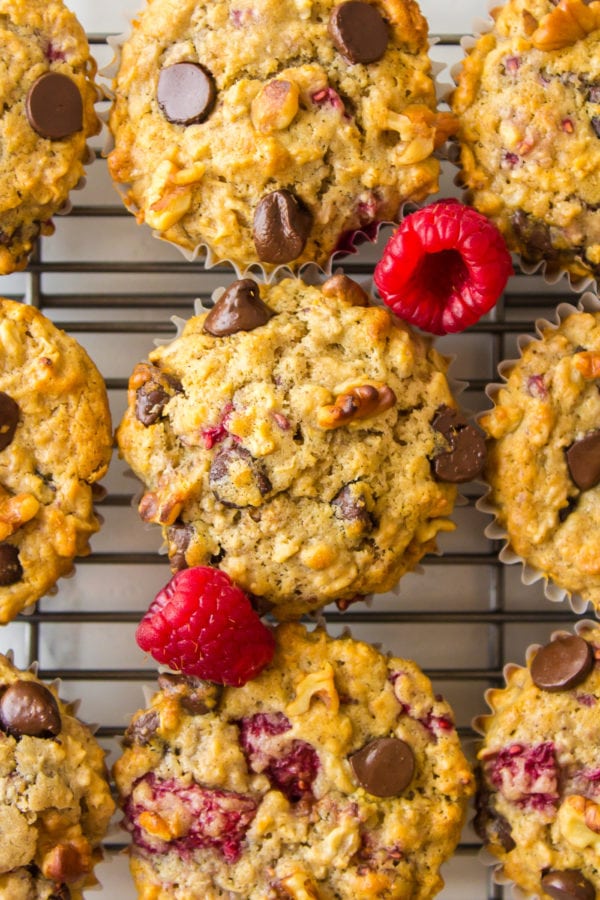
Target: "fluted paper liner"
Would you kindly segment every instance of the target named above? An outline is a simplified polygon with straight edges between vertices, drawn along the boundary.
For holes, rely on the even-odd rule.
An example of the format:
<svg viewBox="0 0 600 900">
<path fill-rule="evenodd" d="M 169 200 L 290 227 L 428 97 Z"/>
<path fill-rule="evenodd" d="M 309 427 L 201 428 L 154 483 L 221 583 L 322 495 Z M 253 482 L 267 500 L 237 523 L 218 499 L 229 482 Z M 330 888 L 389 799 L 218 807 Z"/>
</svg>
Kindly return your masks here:
<svg viewBox="0 0 600 900">
<path fill-rule="evenodd" d="M 560 586 L 548 576 L 517 554 L 512 547 L 508 533 L 498 520 L 498 511 L 490 498 L 491 490 L 488 486 L 488 491 L 475 503 L 478 510 L 494 517 L 493 521 L 485 528 L 485 536 L 492 540 L 505 542 L 499 552 L 499 560 L 508 565 L 521 564 L 521 581 L 528 586 L 544 579 L 544 593 L 547 599 L 553 602 L 561 602 L 567 599 L 573 612 L 579 615 L 583 613 L 591 602 L 584 599 L 578 594 Z M 535 334 L 523 334 L 517 339 L 520 352 L 533 341 L 542 339 L 543 330 L 558 329 L 563 320 L 576 312 L 600 312 L 600 298 L 592 292 L 585 292 L 579 299 L 575 305 L 567 302 L 560 303 L 556 308 L 554 320 L 537 319 L 534 324 Z M 486 387 L 486 394 L 495 406 L 495 397 L 504 387 L 510 372 L 520 360 L 520 358 L 503 360 L 498 366 L 498 373 L 505 382 L 493 382 Z M 488 408 L 481 413 L 479 417 L 489 412 Z M 600 608 L 596 614 L 600 617 Z"/>
</svg>

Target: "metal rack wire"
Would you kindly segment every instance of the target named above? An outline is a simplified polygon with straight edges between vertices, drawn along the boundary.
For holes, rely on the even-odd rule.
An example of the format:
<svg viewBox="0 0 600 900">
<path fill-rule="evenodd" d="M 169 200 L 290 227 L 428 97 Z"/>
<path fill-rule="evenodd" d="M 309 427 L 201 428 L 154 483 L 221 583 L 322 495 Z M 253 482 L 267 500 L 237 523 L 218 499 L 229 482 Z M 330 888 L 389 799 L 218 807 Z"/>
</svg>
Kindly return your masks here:
<svg viewBox="0 0 600 900">
<path fill-rule="evenodd" d="M 123 408 L 129 370 L 151 348 L 153 339 L 174 334 L 169 315 L 190 316 L 195 296 L 207 299 L 215 286 L 232 278 L 226 267 L 205 271 L 201 261 L 188 263 L 174 250 L 138 233 L 133 219 L 119 204 L 115 193 L 103 190 L 106 179 L 102 162 L 90 169 L 90 186 L 75 197 L 71 216 L 57 221 L 57 236 L 43 239 L 25 274 L 7 279 L 3 293 L 36 306 L 88 347 L 104 373 L 116 424 Z M 408 576 L 399 597 L 382 596 L 370 608 L 354 604 L 347 612 L 327 611 L 326 620 L 333 631 L 348 625 L 358 636 L 383 639 L 387 649 L 413 655 L 452 702 L 466 747 L 472 742 L 471 715 L 484 711 L 484 689 L 501 684 L 503 664 L 522 660 L 522 650 L 534 638 L 541 641 L 558 625 L 573 622 L 576 617 L 563 605 L 551 605 L 537 588 L 521 586 L 518 572 L 498 562 L 498 546 L 482 534 L 488 519 L 473 508 L 481 489 L 473 484 L 466 493 L 467 505 L 456 513 L 460 520 L 456 535 L 444 543 L 444 555 L 425 558 L 422 575 Z M 115 457 L 106 482 L 108 493 L 100 508 L 107 521 L 90 556 L 78 561 L 74 580 L 62 583 L 57 596 L 46 598 L 4 630 L 0 649 L 17 645 L 17 664 L 24 665 L 39 659 L 41 678 L 61 677 L 66 697 L 84 697 L 83 715 L 99 719 L 98 738 L 113 756 L 129 715 L 143 702 L 139 683 L 153 681 L 153 667 L 137 653 L 131 636 L 145 605 L 170 574 L 165 559 L 159 555 L 157 532 L 143 529 L 130 505 L 136 489 Z M 516 274 L 492 315 L 459 338 L 441 339 L 439 349 L 457 354 L 455 376 L 469 380 L 462 398 L 464 407 L 476 410 L 488 405 L 483 392 L 501 360 L 515 355 L 515 336 L 532 330 L 533 319 L 552 312 L 558 299 L 573 299 L 566 282 L 550 287 L 539 277 Z M 480 843 L 468 829 L 457 852 L 458 868 L 441 897 L 468 900 L 500 900 L 505 889 L 493 883 L 477 858 Z M 368 248 L 342 265 L 350 277 L 369 278 L 378 248 Z M 115 232 L 115 247 L 126 234 L 125 258 L 107 258 L 102 248 L 108 226 Z M 121 839 L 111 836 L 106 848 L 110 859 L 122 848 Z M 90 42 L 101 54 L 107 34 L 90 34 Z M 119 875 L 112 887 L 120 899 L 128 892 Z M 440 35 L 441 46 L 457 46 L 457 35 Z M 444 635 L 459 636 L 454 654 L 445 645 Z M 87 664 L 88 656 L 102 664 Z"/>
</svg>

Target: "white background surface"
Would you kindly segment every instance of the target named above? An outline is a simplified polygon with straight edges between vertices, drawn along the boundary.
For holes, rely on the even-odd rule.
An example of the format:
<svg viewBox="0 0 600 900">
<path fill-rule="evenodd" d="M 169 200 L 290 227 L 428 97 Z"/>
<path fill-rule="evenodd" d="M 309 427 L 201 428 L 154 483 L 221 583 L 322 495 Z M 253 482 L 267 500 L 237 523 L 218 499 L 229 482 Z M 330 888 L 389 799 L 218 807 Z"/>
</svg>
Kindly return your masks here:
<svg viewBox="0 0 600 900">
<path fill-rule="evenodd" d="M 449 563 L 427 560 L 423 573 L 405 577 L 400 596 L 380 596 L 372 606 L 372 614 L 401 610 L 405 620 L 389 624 L 374 621 L 351 626 L 355 636 L 381 642 L 384 650 L 414 658 L 434 679 L 434 684 L 453 704 L 469 752 L 472 741 L 469 731 L 471 717 L 485 710 L 483 695 L 506 660 L 522 661 L 525 647 L 533 641 L 544 642 L 554 627 L 549 617 L 567 612 L 544 599 L 540 586 L 523 587 L 518 569 L 496 568 L 489 555 L 497 550 L 482 532 L 489 519 L 474 509 L 472 503 L 456 511 L 457 531 L 441 539 Z M 57 234 L 42 244 L 41 288 L 45 295 L 56 299 L 44 312 L 69 329 L 75 323 L 95 323 L 94 329 L 76 332 L 108 380 L 115 425 L 119 419 L 125 403 L 124 382 L 136 362 L 146 356 L 157 333 L 170 334 L 170 313 L 191 314 L 191 301 L 186 311 L 172 303 L 173 294 L 209 292 L 224 277 L 200 273 L 199 268 L 181 268 L 182 258 L 177 250 L 155 240 L 129 216 L 109 215 L 120 201 L 109 180 L 104 159 L 90 167 L 87 187 L 73 198 L 76 207 L 94 207 L 90 215 L 57 219 Z M 103 677 L 109 670 L 148 669 L 148 684 L 154 677 L 153 664 L 137 648 L 133 638 L 136 622 L 94 621 L 94 612 L 116 617 L 122 612 L 142 613 L 169 575 L 164 558 L 138 565 L 132 554 L 154 554 L 159 544 L 158 531 L 142 526 L 133 507 L 113 502 L 136 490 L 116 455 L 104 484 L 111 495 L 102 510 L 106 525 L 93 541 L 94 554 L 119 553 L 125 556 L 111 565 L 91 559 L 79 565 L 75 577 L 62 582 L 56 596 L 43 599 L 39 608 L 48 616 L 36 633 L 25 617 L 0 630 L 0 650 L 14 648 L 17 663 L 25 666 L 33 654 L 39 656 L 43 674 L 64 673 L 63 696 L 82 698 L 81 717 L 103 725 L 102 741 L 114 759 L 117 743 L 112 733 L 124 727 L 131 713 L 143 703 L 140 679 Z M 493 381 L 497 359 L 515 354 L 515 329 L 500 334 L 492 322 L 489 331 L 477 331 L 439 341 L 441 351 L 458 354 L 451 373 L 457 378 Z M 484 900 L 488 895 L 488 871 L 477 858 L 476 839 L 467 828 L 463 847 L 444 870 L 447 883 L 441 900 Z M 127 27 L 128 18 L 139 6 L 131 0 L 71 0 L 70 4 L 89 34 L 122 33 Z M 474 18 L 486 15 L 485 0 L 421 1 L 433 34 L 469 34 Z M 88 896 L 134 900 L 125 856 L 112 850 L 98 872 L 104 887 Z M 529 295 L 536 310 L 571 295 L 566 281 L 550 289 L 538 278 L 515 277 L 509 286 L 509 297 Z M 37 275 L 29 272 L 3 278 L 2 293 L 12 296 L 28 294 Z M 140 264 L 158 261 L 175 268 L 158 274 L 108 271 L 114 263 Z M 522 331 L 528 331 L 535 312 L 521 302 L 497 313 L 502 320 L 522 320 Z M 449 64 L 459 59 L 461 48 L 442 44 L 432 49 L 432 57 Z M 114 308 L 108 300 L 118 292 L 140 295 L 134 307 Z M 479 389 L 466 392 L 465 403 L 475 409 L 487 404 Z M 94 43 L 93 52 L 102 67 L 113 55 L 107 46 Z M 366 250 L 360 259 L 377 260 L 382 244 Z M 454 192 L 451 174 L 445 174 L 442 193 Z M 87 264 L 85 274 L 67 271 L 72 262 Z M 60 612 L 80 615 L 78 622 L 58 620 Z M 108 838 L 112 845 L 124 840 L 116 827 Z M 495 619 L 488 612 L 504 604 L 505 614 Z M 165 299 L 145 304 L 144 295 L 161 295 Z M 429 615 L 411 622 L 409 614 L 426 611 Z M 104 137 L 98 137 L 94 146 L 101 149 Z M 69 297 L 63 308 L 56 297 Z"/>
</svg>

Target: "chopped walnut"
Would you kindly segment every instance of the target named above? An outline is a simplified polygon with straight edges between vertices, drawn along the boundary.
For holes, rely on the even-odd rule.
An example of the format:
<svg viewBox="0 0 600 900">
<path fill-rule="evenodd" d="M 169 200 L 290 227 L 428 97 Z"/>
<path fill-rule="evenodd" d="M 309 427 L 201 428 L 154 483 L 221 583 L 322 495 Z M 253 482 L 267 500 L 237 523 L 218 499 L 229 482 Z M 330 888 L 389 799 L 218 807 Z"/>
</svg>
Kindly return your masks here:
<svg viewBox="0 0 600 900">
<path fill-rule="evenodd" d="M 540 50 L 547 51 L 559 50 L 572 45 L 600 27 L 600 0 L 594 0 L 588 5 L 581 0 L 560 0 L 559 4 L 541 20 L 540 24 L 531 36 L 532 45 Z"/>
<path fill-rule="evenodd" d="M 264 85 L 254 99 L 251 106 L 251 119 L 256 130 L 262 133 L 269 133 L 287 128 L 296 116 L 299 108 L 299 90 L 297 85 L 292 81 L 281 79 L 274 79 Z"/>
<path fill-rule="evenodd" d="M 596 853 L 600 852 L 600 805 L 580 795 L 572 795 L 567 797 L 561 805 L 558 812 L 558 822 L 560 830 L 565 839 L 574 847 L 581 850 L 589 846 L 593 848 Z"/>
<path fill-rule="evenodd" d="M 42 874 L 48 879 L 57 883 L 70 883 L 78 881 L 92 870 L 92 849 L 85 838 L 80 837 L 64 843 L 60 843 L 53 847 L 45 854 L 41 866 Z"/>
<path fill-rule="evenodd" d="M 181 176 L 182 172 L 172 161 L 168 159 L 159 164 L 152 178 L 148 198 L 148 207 L 145 217 L 146 223 L 151 227 L 161 231 L 165 231 L 181 219 L 190 208 L 192 200 L 192 196 L 189 184 L 185 179 L 190 177 L 191 172 L 196 170 L 188 170 L 182 183 L 175 180 Z"/>
<path fill-rule="evenodd" d="M 292 899 L 290 900 L 318 900 L 319 896 L 317 892 L 316 886 L 304 872 L 297 871 L 292 874 L 281 879 L 277 885 L 285 891 L 284 896 Z"/>
<path fill-rule="evenodd" d="M 334 404 L 321 407 L 317 412 L 317 424 L 324 429 L 332 429 L 376 416 L 390 409 L 396 402 L 396 396 L 392 389 L 386 385 L 364 384 L 358 385 L 339 395 Z"/>
<path fill-rule="evenodd" d="M 176 497 L 171 497 L 161 500 L 160 495 L 155 492 L 148 492 L 143 495 L 138 507 L 139 514 L 143 521 L 148 522 L 154 522 L 163 525 L 172 525 L 178 518 L 182 508 L 182 503 L 180 498 Z"/>
<path fill-rule="evenodd" d="M 24 524 L 34 518 L 40 507 L 38 500 L 31 494 L 23 493 L 12 496 L 0 487 L 0 541 L 4 541 Z"/>
<path fill-rule="evenodd" d="M 333 666 L 327 662 L 321 670 L 307 675 L 300 681 L 296 688 L 296 698 L 286 707 L 286 715 L 292 717 L 303 714 L 308 711 L 313 697 L 318 697 L 329 709 L 332 715 L 338 712 L 339 706 L 339 696 L 335 686 Z"/>
<path fill-rule="evenodd" d="M 585 379 L 595 379 L 600 377 L 600 353 L 596 351 L 583 351 L 575 354 L 573 358 L 573 363 L 575 367 Z"/>
<path fill-rule="evenodd" d="M 366 291 L 356 282 L 343 274 L 338 274 L 331 277 L 324 282 L 322 286 L 322 294 L 326 297 L 330 297 L 349 304 L 353 306 L 366 307 L 370 305 L 369 297 Z"/>
</svg>

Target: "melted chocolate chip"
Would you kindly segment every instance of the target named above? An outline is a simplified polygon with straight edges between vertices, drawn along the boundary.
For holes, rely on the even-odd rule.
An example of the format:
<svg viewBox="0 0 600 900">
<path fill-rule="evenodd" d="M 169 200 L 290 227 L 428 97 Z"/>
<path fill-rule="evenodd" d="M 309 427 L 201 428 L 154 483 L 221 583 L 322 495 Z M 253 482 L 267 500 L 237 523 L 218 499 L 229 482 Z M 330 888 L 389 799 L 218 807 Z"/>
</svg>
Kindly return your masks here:
<svg viewBox="0 0 600 900">
<path fill-rule="evenodd" d="M 135 413 L 138 420 L 147 427 L 156 423 L 162 415 L 166 405 L 176 393 L 180 393 L 183 389 L 179 379 L 172 375 L 162 372 L 156 367 L 153 376 L 137 390 L 136 395 Z"/>
<path fill-rule="evenodd" d="M 19 418 L 20 410 L 18 404 L 8 394 L 0 391 L 0 452 L 11 444 L 15 434 Z"/>
<path fill-rule="evenodd" d="M 351 483 L 344 486 L 334 498 L 331 502 L 335 512 L 336 517 L 359 526 L 361 531 L 372 531 L 374 523 L 366 505 L 366 501 L 363 490 L 359 484 L 355 483 Z"/>
<path fill-rule="evenodd" d="M 485 843 L 496 844 L 502 847 L 508 853 L 515 848 L 516 844 L 512 837 L 512 830 L 508 820 L 493 807 L 492 796 L 487 787 L 480 783 L 475 799 L 476 814 L 473 820 L 473 826 L 476 833 Z M 481 771 L 477 772 L 479 782 L 481 778 Z"/>
<path fill-rule="evenodd" d="M 560 636 L 538 650 L 531 665 L 531 676 L 533 681 L 540 689 L 550 692 L 557 692 L 571 689 L 584 681 L 594 666 L 594 654 L 591 645 L 580 636 Z"/>
<path fill-rule="evenodd" d="M 0 543 L 0 586 L 8 586 L 16 583 L 20 581 L 23 575 L 23 570 L 19 558 L 18 548 L 12 544 L 6 543 Z"/>
<path fill-rule="evenodd" d="M 570 870 L 551 870 L 542 876 L 541 885 L 544 891 L 554 900 L 595 900 L 596 896 L 595 888 L 583 875 L 580 871 L 572 869 Z"/>
<path fill-rule="evenodd" d="M 379 738 L 372 741 L 349 757 L 350 764 L 359 783 L 367 792 L 379 797 L 391 797 L 400 795 L 411 782 L 414 774 L 415 761 L 413 752 L 409 745 L 397 738 Z"/>
<path fill-rule="evenodd" d="M 579 499 L 579 497 L 568 497 L 566 506 L 559 509 L 558 514 L 558 518 L 561 523 L 565 522 L 567 519 L 574 511 L 577 507 Z"/>
<path fill-rule="evenodd" d="M 213 108 L 216 97 L 216 88 L 212 74 L 199 63 L 181 62 L 165 67 L 160 71 L 157 89 L 157 102 L 166 119 L 171 123 L 185 125 L 201 123 L 208 117 Z"/>
<path fill-rule="evenodd" d="M 240 331 L 249 332 L 265 324 L 274 314 L 260 297 L 258 285 L 253 279 L 245 278 L 234 282 L 219 299 L 204 321 L 203 330 L 214 336 L 219 337 L 231 335 Z"/>
<path fill-rule="evenodd" d="M 229 444 L 221 447 L 214 457 L 209 471 L 209 484 L 218 500 L 226 506 L 234 508 L 241 508 L 260 505 L 261 498 L 271 491 L 272 486 L 261 465 L 251 454 L 248 450 L 236 444 Z M 252 476 L 240 478 L 242 474 Z M 243 487 L 237 487 L 239 483 L 243 483 Z"/>
<path fill-rule="evenodd" d="M 444 437 L 450 446 L 450 450 L 439 452 L 433 461 L 434 471 L 439 480 L 455 483 L 463 483 L 476 477 L 481 471 L 485 462 L 486 454 L 485 440 L 481 431 L 473 425 L 469 424 L 464 417 L 456 410 L 446 406 L 440 406 L 432 422 L 432 427 Z"/>
<path fill-rule="evenodd" d="M 83 104 L 80 92 L 76 84 L 66 75 L 56 72 L 46 72 L 37 79 L 29 90 L 26 100 L 26 115 L 31 126 L 40 136 L 53 140 L 63 139 L 81 130 L 83 126 Z"/>
<path fill-rule="evenodd" d="M 191 715 L 204 715 L 215 710 L 219 703 L 222 692 L 222 687 L 195 677 L 169 673 L 161 673 L 158 679 L 159 688 L 165 693 L 179 695 L 182 708 Z"/>
<path fill-rule="evenodd" d="M 549 228 L 544 222 L 535 219 L 523 210 L 518 210 L 512 216 L 511 223 L 514 234 L 523 245 L 528 257 L 536 260 L 542 258 L 552 258 L 556 256 L 556 252 L 552 242 Z"/>
<path fill-rule="evenodd" d="M 49 896 L 48 900 L 71 900 L 71 893 L 69 887 L 66 885 L 60 885 L 59 887 L 54 889 L 53 893 Z"/>
<path fill-rule="evenodd" d="M 389 36 L 387 26 L 378 9 L 372 4 L 358 0 L 350 0 L 335 7 L 332 11 L 329 23 L 329 32 L 336 48 L 347 62 L 354 64 L 358 63 L 367 64 L 377 61 L 382 58 L 387 48 Z"/>
<path fill-rule="evenodd" d="M 567 465 L 573 481 L 580 490 L 587 490 L 600 483 L 600 430 L 596 430 L 582 439 L 575 442 L 567 449 L 566 454 Z"/>
<path fill-rule="evenodd" d="M 193 525 L 177 522 L 167 529 L 167 538 L 169 545 L 169 555 L 171 567 L 174 571 L 180 571 L 188 567 L 185 555 L 194 532 Z"/>
<path fill-rule="evenodd" d="M 278 264 L 289 262 L 295 259 L 302 253 L 312 226 L 312 214 L 293 193 L 287 190 L 277 190 L 266 195 L 259 203 L 255 212 L 253 226 L 253 238 L 258 256 L 261 261 Z"/>
<path fill-rule="evenodd" d="M 19 680 L 9 685 L 0 698 L 0 727 L 8 733 L 16 737 L 26 736 L 49 738 L 59 734 L 62 726 L 59 708 L 56 700 L 50 690 L 43 685 L 32 681 Z"/>
<path fill-rule="evenodd" d="M 131 722 L 125 733 L 123 742 L 125 747 L 134 745 L 145 746 L 149 744 L 156 734 L 160 723 L 160 717 L 158 711 L 154 710 L 150 710 L 143 713 Z"/>
</svg>

